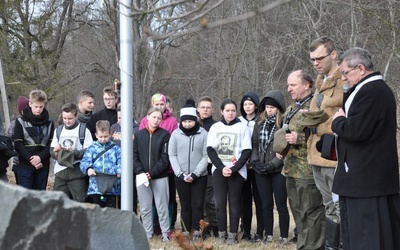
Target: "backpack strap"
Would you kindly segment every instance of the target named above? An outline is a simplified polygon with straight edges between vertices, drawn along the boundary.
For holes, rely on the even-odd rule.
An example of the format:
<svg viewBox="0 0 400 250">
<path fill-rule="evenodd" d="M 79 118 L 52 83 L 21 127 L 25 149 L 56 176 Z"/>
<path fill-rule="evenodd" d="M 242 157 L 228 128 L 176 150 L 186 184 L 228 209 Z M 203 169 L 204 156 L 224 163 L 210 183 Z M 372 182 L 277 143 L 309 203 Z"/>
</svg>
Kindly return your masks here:
<svg viewBox="0 0 400 250">
<path fill-rule="evenodd" d="M 79 139 L 80 143 L 82 146 L 83 148 L 84 144 L 86 125 L 84 124 L 79 124 L 80 128 L 79 126 Z M 64 126 L 65 125 L 59 125 L 56 130 L 56 135 L 58 140 L 59 140 L 61 132 Z"/>
<path fill-rule="evenodd" d="M 96 156 L 92 161 L 92 165 L 105 153 L 112 148 L 118 144 L 113 143 L 107 147 Z"/>
</svg>

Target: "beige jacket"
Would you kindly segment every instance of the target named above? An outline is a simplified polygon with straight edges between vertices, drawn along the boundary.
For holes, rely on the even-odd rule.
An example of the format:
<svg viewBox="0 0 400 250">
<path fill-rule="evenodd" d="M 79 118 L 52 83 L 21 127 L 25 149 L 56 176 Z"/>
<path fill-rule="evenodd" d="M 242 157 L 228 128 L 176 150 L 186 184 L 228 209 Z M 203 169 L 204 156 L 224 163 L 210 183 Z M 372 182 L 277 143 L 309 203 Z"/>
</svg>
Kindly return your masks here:
<svg viewBox="0 0 400 250">
<path fill-rule="evenodd" d="M 318 125 L 317 128 L 317 134 L 311 134 L 308 140 L 307 145 L 307 159 L 309 164 L 312 165 L 324 167 L 336 167 L 338 161 L 333 161 L 325 159 L 321 157 L 321 153 L 317 151 L 316 147 L 316 143 L 319 141 L 321 136 L 326 133 L 333 134 L 331 129 L 332 117 L 337 110 L 342 107 L 343 99 L 343 86 L 346 82 L 341 81 L 341 77 L 340 68 L 338 68 L 333 75 L 324 81 L 324 77 L 320 75 L 317 77 L 316 84 L 316 88 L 313 99 L 311 100 L 310 109 L 311 112 L 323 110 L 327 113 L 330 118 L 325 122 Z M 317 106 L 317 102 L 319 93 L 323 95 L 322 103 L 321 103 L 320 107 Z"/>
</svg>

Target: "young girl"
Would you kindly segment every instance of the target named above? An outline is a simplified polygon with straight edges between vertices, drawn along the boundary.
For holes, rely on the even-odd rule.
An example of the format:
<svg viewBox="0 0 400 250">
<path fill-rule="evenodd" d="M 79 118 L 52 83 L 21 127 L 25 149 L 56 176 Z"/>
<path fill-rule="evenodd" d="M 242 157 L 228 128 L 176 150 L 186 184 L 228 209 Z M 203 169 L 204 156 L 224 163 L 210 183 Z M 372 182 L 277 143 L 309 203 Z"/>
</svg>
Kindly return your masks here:
<svg viewBox="0 0 400 250">
<path fill-rule="evenodd" d="M 284 97 L 280 91 L 271 89 L 261 101 L 259 109 L 260 116 L 258 121 L 255 125 L 252 137 L 252 153 L 251 160 L 253 163 L 253 168 L 256 172 L 255 176 L 258 189 L 262 204 L 263 216 L 266 237 L 263 242 L 266 244 L 272 242 L 273 224 L 273 198 L 274 196 L 279 216 L 280 237 L 278 241 L 282 244 L 287 244 L 288 231 L 289 227 L 289 215 L 287 205 L 287 199 L 286 182 L 285 178 L 281 173 L 283 165 L 282 156 L 272 151 L 273 146 L 274 132 L 279 128 L 282 121 L 282 115 L 286 108 Z"/>
<path fill-rule="evenodd" d="M 258 189 L 256 183 L 254 170 L 251 167 L 251 165 L 248 161 L 247 166 L 247 178 L 243 185 L 242 193 L 246 195 L 242 195 L 242 212 L 241 229 L 243 226 L 243 231 L 242 240 L 251 240 L 257 242 L 262 240 L 262 236 L 264 229 L 263 221 L 262 216 L 262 207 L 260 197 L 258 193 Z M 259 103 L 259 99 L 258 95 L 254 92 L 247 92 L 243 97 L 240 104 L 240 110 L 242 116 L 238 117 L 247 127 L 251 134 L 253 133 L 254 127 L 257 120 L 257 114 Z M 253 239 L 252 239 L 251 234 L 251 228 L 253 212 L 252 208 L 253 206 L 253 200 L 254 200 L 256 212 L 256 233 Z"/>
<path fill-rule="evenodd" d="M 197 120 L 196 108 L 194 106 L 194 101 L 187 102 L 180 112 L 180 121 L 179 128 L 172 133 L 168 149 L 169 159 L 175 174 L 175 183 L 181 203 L 181 215 L 183 232 L 194 231 L 193 238 L 195 241 L 201 238 L 199 223 L 203 216 L 203 207 L 205 192 L 207 181 L 207 172 L 208 158 L 206 146 L 207 140 L 207 133 L 204 128 L 200 127 L 199 123 Z"/>
<path fill-rule="evenodd" d="M 236 116 L 237 105 L 233 100 L 227 99 L 221 103 L 221 112 L 223 117 L 221 121 L 214 124 L 210 129 L 207 141 L 207 152 L 209 157 L 213 164 L 213 185 L 217 211 L 218 231 L 218 242 L 221 243 L 233 244 L 237 243 L 237 233 L 240 215 L 241 215 L 241 200 L 242 188 L 244 181 L 247 177 L 247 170 L 245 165 L 251 154 L 251 137 L 246 125 L 241 122 Z M 227 220 L 226 213 L 227 197 L 229 200 L 229 213 L 230 229 L 228 233 L 228 237 L 226 240 Z"/>
<path fill-rule="evenodd" d="M 135 133 L 135 139 L 133 142 L 133 156 L 134 172 L 137 176 L 136 182 L 141 214 L 142 222 L 148 238 L 152 238 L 153 232 L 152 204 L 154 200 L 157 211 L 162 232 L 162 242 L 168 241 L 169 222 L 168 215 L 169 192 L 168 187 L 168 173 L 169 163 L 167 151 L 167 145 L 170 138 L 169 132 L 159 127 L 162 120 L 163 114 L 161 110 L 153 107 L 148 110 L 147 117 L 147 123 L 145 128 Z M 143 183 L 139 180 L 144 178 L 148 180 Z"/>
</svg>

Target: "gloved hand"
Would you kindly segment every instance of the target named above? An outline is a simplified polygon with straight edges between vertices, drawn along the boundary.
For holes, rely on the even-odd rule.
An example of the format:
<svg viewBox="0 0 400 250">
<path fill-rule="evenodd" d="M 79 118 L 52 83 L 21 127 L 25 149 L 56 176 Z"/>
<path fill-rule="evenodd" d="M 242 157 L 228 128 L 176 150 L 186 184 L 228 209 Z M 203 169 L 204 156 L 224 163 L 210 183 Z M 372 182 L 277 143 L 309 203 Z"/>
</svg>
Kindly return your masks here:
<svg viewBox="0 0 400 250">
<path fill-rule="evenodd" d="M 268 170 L 269 164 L 261 162 L 253 162 L 253 168 L 257 173 L 262 174 L 268 174 Z"/>
</svg>

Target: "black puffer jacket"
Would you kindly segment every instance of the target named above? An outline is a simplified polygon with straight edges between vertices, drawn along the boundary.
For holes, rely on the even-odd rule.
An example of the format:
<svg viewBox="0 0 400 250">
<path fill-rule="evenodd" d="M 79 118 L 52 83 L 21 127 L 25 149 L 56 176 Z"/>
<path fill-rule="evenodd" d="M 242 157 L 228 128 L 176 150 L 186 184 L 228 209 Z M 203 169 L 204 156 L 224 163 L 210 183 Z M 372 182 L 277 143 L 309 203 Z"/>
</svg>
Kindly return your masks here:
<svg viewBox="0 0 400 250">
<path fill-rule="evenodd" d="M 169 132 L 161 128 L 157 129 L 151 133 L 145 128 L 145 129 L 140 130 L 135 133 L 135 138 L 133 142 L 133 166 L 134 174 L 138 175 L 139 174 L 149 172 L 152 179 L 156 179 L 160 178 L 167 177 L 169 167 L 168 150 L 167 146 L 170 138 Z"/>
</svg>

